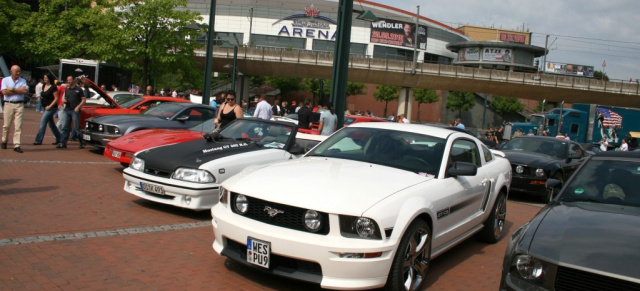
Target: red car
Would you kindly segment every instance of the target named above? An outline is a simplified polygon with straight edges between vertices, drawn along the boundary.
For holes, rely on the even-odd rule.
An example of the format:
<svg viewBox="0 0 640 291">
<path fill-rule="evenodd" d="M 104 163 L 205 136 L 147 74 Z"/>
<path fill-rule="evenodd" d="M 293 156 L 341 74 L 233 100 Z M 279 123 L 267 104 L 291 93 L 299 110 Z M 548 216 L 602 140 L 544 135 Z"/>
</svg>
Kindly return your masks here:
<svg viewBox="0 0 640 291">
<path fill-rule="evenodd" d="M 94 116 L 100 116 L 120 114 L 137 114 L 151 106 L 166 102 L 191 102 L 187 100 L 179 98 L 152 96 L 130 96 L 121 100 L 119 104 L 110 96 L 88 78 L 84 77 L 83 81 L 99 94 L 109 105 L 105 106 L 95 105 L 86 105 L 81 108 L 81 121 L 80 125 L 81 129 L 84 129 L 86 125 L 85 120 Z"/>
<path fill-rule="evenodd" d="M 128 166 L 135 152 L 148 148 L 188 141 L 203 138 L 204 133 L 212 132 L 215 127 L 213 118 L 189 129 L 150 129 L 137 131 L 127 134 L 112 141 L 107 144 L 104 151 L 104 156 L 121 163 L 124 167 Z"/>
</svg>

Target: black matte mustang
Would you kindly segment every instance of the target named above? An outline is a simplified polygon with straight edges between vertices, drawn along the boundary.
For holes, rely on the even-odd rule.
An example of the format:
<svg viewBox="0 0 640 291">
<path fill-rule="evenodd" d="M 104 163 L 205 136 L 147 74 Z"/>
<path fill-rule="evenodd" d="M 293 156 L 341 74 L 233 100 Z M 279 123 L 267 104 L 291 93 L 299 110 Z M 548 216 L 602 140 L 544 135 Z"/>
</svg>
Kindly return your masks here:
<svg viewBox="0 0 640 291">
<path fill-rule="evenodd" d="M 640 193 L 636 179 L 640 178 L 640 152 L 602 152 L 590 157 L 571 178 L 560 192 L 556 200 L 541 210 L 532 220 L 515 231 L 507 247 L 502 273 L 501 290 L 640 290 L 640 253 L 637 246 L 640 241 Z M 549 179 L 547 183 L 547 187 L 559 189 L 562 185 L 561 181 Z"/>
<path fill-rule="evenodd" d="M 555 192 L 545 189 L 545 183 L 548 178 L 552 178 L 563 181 L 569 178 L 578 167 L 589 155 L 578 143 L 569 140 L 540 136 L 521 136 L 513 139 L 499 148 L 505 153 L 512 166 L 513 179 L 511 185 L 511 191 L 521 192 L 532 195 L 540 196 L 544 202 L 548 202 L 552 200 Z"/>
<path fill-rule="evenodd" d="M 85 131 L 83 133 L 83 138 L 85 142 L 100 148 L 104 148 L 108 142 L 134 131 L 146 129 L 187 129 L 215 117 L 215 111 L 212 106 L 192 103 L 172 102 L 170 103 L 164 103 L 148 109 L 141 114 L 129 115 L 113 115 L 98 117 L 94 117 L 86 121 Z"/>
</svg>

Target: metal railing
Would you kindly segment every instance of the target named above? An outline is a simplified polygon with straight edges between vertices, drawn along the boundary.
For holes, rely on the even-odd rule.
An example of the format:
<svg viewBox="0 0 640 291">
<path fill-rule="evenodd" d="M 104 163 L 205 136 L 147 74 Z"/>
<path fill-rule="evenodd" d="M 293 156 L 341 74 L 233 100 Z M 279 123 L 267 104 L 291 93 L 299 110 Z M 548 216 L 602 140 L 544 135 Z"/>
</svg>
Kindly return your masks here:
<svg viewBox="0 0 640 291">
<path fill-rule="evenodd" d="M 554 75 L 535 73 L 513 72 L 502 70 L 475 68 L 442 64 L 418 63 L 416 67 L 416 74 L 451 77 L 469 79 L 522 84 L 591 91 L 632 95 L 640 95 L 640 87 L 639 83 L 606 81 L 590 78 Z M 251 48 L 247 47 L 238 47 L 237 59 L 291 63 L 321 66 L 333 66 L 333 53 L 327 52 L 296 50 L 290 50 L 282 48 L 268 47 Z M 412 62 L 400 60 L 373 58 L 367 56 L 351 55 L 349 61 L 349 68 L 391 72 L 412 73 Z M 233 48 L 225 48 L 217 46 L 213 50 L 213 57 L 233 59 Z M 196 51 L 196 56 L 205 57 L 205 51 Z"/>
</svg>

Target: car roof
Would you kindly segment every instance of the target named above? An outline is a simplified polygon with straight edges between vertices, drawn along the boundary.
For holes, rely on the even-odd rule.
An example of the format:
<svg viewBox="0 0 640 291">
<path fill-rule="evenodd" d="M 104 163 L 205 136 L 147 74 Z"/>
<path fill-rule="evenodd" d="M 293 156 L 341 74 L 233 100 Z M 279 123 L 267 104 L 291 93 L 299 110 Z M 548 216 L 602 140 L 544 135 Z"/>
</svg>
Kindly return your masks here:
<svg viewBox="0 0 640 291">
<path fill-rule="evenodd" d="M 417 124 L 412 124 L 389 122 L 365 122 L 363 123 L 355 123 L 349 126 L 351 128 L 361 127 L 362 128 L 375 128 L 393 130 L 403 131 L 415 133 L 428 135 L 444 139 L 447 139 L 449 135 L 459 132 L 453 130 L 429 125 Z"/>
<path fill-rule="evenodd" d="M 601 157 L 605 158 L 609 157 L 614 158 L 625 158 L 640 159 L 640 151 L 606 151 L 604 152 L 599 152 L 595 153 L 594 157 Z"/>
</svg>

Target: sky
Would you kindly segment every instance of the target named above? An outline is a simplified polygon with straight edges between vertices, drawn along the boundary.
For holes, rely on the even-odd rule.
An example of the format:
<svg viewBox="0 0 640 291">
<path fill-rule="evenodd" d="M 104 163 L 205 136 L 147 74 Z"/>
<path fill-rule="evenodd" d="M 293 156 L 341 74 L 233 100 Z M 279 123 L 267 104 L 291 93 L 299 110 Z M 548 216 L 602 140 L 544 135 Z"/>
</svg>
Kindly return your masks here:
<svg viewBox="0 0 640 291">
<path fill-rule="evenodd" d="M 610 78 L 628 81 L 631 77 L 634 82 L 640 77 L 640 0 L 581 0 L 481 0 L 370 0 L 374 2 L 387 5 L 415 13 L 420 4 L 420 15 L 456 28 L 462 25 L 482 26 L 515 30 L 525 28 L 532 32 L 532 45 L 545 47 L 545 37 L 549 35 L 549 51 L 546 61 L 591 66 L 598 71 L 603 71 L 602 63 L 607 62 L 604 71 Z"/>
</svg>

